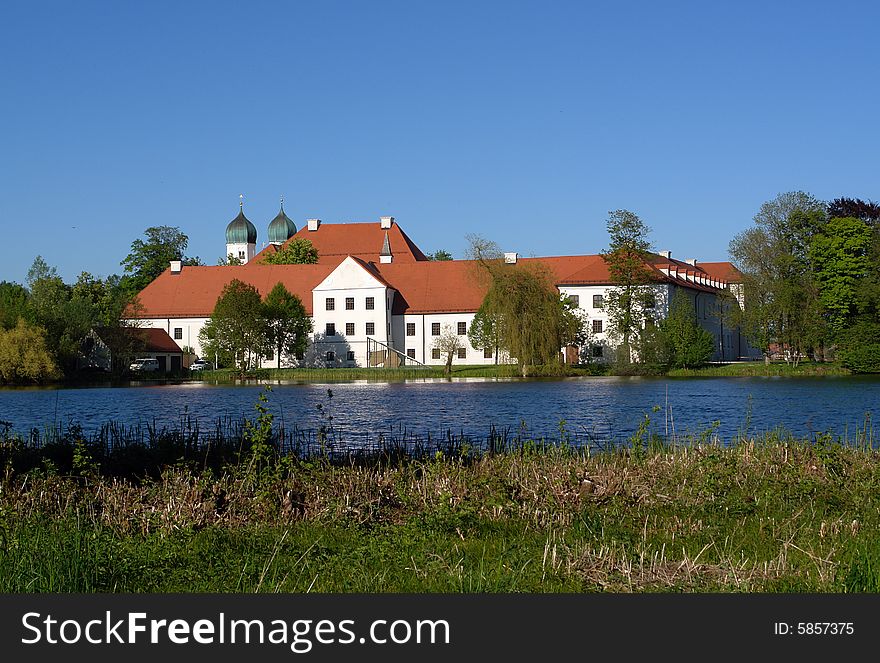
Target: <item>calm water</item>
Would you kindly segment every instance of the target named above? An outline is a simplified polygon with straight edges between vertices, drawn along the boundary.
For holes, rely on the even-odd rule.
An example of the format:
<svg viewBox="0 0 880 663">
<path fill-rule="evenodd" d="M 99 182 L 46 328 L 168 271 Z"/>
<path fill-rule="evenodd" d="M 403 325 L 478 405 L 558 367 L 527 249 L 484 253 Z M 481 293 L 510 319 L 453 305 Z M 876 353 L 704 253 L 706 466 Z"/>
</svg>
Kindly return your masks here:
<svg viewBox="0 0 880 663">
<path fill-rule="evenodd" d="M 727 441 L 748 425 L 749 432 L 760 432 L 781 426 L 799 435 L 828 431 L 851 435 L 879 413 L 880 379 L 859 377 L 658 379 L 604 378 L 548 380 L 433 380 L 390 383 L 273 384 L 269 409 L 288 424 L 312 431 L 325 422 L 317 406 L 330 413 L 341 438 L 354 442 L 391 430 L 431 436 L 465 433 L 476 438 L 486 438 L 492 426 L 515 434 L 523 425 L 534 436 L 557 437 L 561 419 L 572 434 L 619 440 L 634 431 L 646 413 L 650 413 L 653 429 L 663 434 L 673 420 L 676 433 L 706 431 L 718 420 L 718 434 Z M 222 386 L 195 383 L 104 388 L 0 390 L 0 421 L 10 422 L 17 432 L 73 422 L 90 431 L 109 421 L 175 427 L 185 415 L 197 418 L 203 428 L 210 428 L 219 417 L 252 417 L 260 385 Z M 667 401 L 672 421 L 663 416 Z"/>
</svg>

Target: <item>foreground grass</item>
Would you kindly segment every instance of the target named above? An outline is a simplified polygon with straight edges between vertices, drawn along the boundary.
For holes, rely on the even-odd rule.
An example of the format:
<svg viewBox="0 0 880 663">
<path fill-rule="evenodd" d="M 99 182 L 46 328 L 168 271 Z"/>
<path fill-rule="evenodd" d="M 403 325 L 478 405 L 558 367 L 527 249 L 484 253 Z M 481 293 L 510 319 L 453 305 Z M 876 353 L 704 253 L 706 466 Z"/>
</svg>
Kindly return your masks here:
<svg viewBox="0 0 880 663">
<path fill-rule="evenodd" d="M 806 442 L 771 437 L 744 441 L 730 448 L 715 445 L 649 449 L 640 447 L 589 455 L 570 449 L 528 450 L 471 458 L 438 456 L 428 459 L 339 465 L 320 460 L 267 464 L 244 462 L 218 474 L 170 467 L 156 480 L 126 481 L 85 470 L 72 477 L 37 471 L 21 474 L 8 470 L 0 483 L 0 591 L 105 592 L 561 592 L 604 591 L 815 592 L 880 591 L 880 455 L 872 449 L 843 446 L 828 439 Z"/>
<path fill-rule="evenodd" d="M 706 366 L 696 369 L 670 369 L 666 374 L 671 377 L 690 377 L 713 376 L 733 377 L 742 376 L 793 377 L 850 375 L 853 373 L 836 362 L 801 362 L 796 366 L 790 365 L 784 362 L 772 362 L 768 364 L 758 361 Z"/>
</svg>

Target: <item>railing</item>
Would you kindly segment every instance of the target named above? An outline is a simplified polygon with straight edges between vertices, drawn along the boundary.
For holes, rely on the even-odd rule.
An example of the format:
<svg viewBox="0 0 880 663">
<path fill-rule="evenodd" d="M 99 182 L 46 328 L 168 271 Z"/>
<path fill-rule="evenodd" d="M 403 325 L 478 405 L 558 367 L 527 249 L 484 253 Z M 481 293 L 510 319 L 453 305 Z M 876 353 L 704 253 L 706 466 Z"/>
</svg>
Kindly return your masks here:
<svg viewBox="0 0 880 663">
<path fill-rule="evenodd" d="M 367 367 L 398 368 L 409 366 L 412 367 L 425 367 L 425 364 L 377 340 L 367 337 Z"/>
</svg>

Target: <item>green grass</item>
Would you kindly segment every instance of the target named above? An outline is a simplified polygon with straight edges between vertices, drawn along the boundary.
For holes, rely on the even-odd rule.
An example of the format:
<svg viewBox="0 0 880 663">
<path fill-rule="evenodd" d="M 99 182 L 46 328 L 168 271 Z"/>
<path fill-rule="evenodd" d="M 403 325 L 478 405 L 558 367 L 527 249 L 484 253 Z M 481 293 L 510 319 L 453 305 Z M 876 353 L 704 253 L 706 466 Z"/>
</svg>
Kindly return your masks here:
<svg viewBox="0 0 880 663">
<path fill-rule="evenodd" d="M 351 466 L 313 460 L 256 475 L 248 463 L 201 474 L 168 467 L 159 479 L 134 482 L 91 475 L 65 478 L 42 470 L 0 478 L 0 592 L 546 592 L 877 592 L 880 586 L 880 455 L 870 445 L 854 447 L 827 438 L 811 442 L 771 436 L 730 446 L 690 445 L 588 454 L 566 448 L 488 455 L 478 458 L 446 457 Z"/>
<path fill-rule="evenodd" d="M 852 372 L 835 362 L 801 362 L 796 366 L 790 365 L 784 362 L 773 362 L 767 365 L 762 361 L 707 366 L 696 369 L 672 369 L 666 374 L 671 377 L 698 377 L 709 376 L 730 377 L 753 376 L 784 377 L 830 376 L 850 375 Z"/>
<path fill-rule="evenodd" d="M 443 366 L 426 366 L 424 367 L 404 367 L 395 369 L 377 368 L 287 368 L 283 369 L 265 368 L 248 371 L 245 375 L 245 379 L 258 380 L 281 380 L 322 382 L 333 381 L 368 380 L 384 382 L 400 380 L 446 378 Z M 453 365 L 450 378 L 517 378 L 522 377 L 519 366 L 514 364 L 500 364 L 498 365 Z M 604 374 L 604 367 L 578 367 L 566 366 L 539 367 L 530 370 L 530 376 L 540 377 L 577 376 Z M 221 369 L 194 375 L 194 379 L 199 379 L 210 382 L 233 382 L 240 379 L 240 373 L 233 369 Z"/>
</svg>

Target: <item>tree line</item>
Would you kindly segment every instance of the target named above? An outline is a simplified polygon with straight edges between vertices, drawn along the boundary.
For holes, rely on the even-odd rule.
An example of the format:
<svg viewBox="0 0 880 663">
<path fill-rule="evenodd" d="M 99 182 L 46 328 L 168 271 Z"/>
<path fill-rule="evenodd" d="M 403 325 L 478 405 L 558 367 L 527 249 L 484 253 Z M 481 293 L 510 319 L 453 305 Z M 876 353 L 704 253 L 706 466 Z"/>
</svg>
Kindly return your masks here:
<svg viewBox="0 0 880 663">
<path fill-rule="evenodd" d="M 825 203 L 806 192 L 785 192 L 763 204 L 754 218 L 754 226 L 738 234 L 730 243 L 730 254 L 744 275 L 744 306 L 740 322 L 754 345 L 761 349 L 766 359 L 780 357 L 793 364 L 805 358 L 817 360 L 838 359 L 846 367 L 857 372 L 880 372 L 880 206 L 873 202 L 843 197 Z"/>
</svg>

